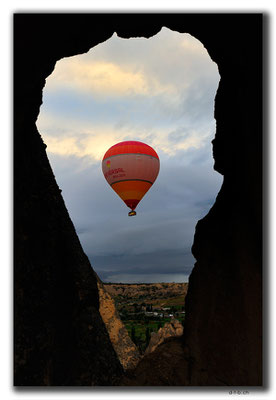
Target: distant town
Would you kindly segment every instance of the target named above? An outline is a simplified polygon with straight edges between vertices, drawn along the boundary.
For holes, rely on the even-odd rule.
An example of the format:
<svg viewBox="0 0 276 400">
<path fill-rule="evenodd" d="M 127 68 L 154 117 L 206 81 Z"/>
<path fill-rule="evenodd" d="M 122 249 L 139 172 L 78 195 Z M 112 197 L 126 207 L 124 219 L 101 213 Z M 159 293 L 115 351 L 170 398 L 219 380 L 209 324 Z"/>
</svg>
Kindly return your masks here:
<svg viewBox="0 0 276 400">
<path fill-rule="evenodd" d="M 136 320 L 138 316 L 139 319 L 139 315 L 143 315 L 147 317 L 166 318 L 183 318 L 185 314 L 184 305 L 178 304 L 179 305 L 174 305 L 170 307 L 155 307 L 151 304 L 141 303 L 143 304 L 132 303 L 128 303 L 127 307 L 125 306 L 120 307 L 120 317 L 125 320 L 126 316 L 135 316 Z"/>
</svg>

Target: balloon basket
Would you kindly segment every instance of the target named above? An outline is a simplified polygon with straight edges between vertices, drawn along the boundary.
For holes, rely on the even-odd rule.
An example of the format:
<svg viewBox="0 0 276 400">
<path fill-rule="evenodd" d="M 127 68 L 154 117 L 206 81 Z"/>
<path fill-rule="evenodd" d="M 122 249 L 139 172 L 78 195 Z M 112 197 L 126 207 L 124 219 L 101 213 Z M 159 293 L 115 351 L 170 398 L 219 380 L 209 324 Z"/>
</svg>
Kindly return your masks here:
<svg viewBox="0 0 276 400">
<path fill-rule="evenodd" d="M 136 214 L 137 213 L 133 210 L 129 212 L 128 215 L 129 216 L 135 216 Z"/>
</svg>

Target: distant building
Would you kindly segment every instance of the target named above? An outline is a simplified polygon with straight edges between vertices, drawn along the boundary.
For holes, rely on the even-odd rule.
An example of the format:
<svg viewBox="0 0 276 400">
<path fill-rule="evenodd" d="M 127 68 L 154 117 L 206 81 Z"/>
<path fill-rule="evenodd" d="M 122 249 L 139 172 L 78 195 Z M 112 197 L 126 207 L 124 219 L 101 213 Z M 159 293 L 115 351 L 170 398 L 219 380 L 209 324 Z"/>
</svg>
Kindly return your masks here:
<svg viewBox="0 0 276 400">
<path fill-rule="evenodd" d="M 154 313 L 150 311 L 146 311 L 145 314 L 147 316 L 152 316 L 153 314 Z"/>
</svg>

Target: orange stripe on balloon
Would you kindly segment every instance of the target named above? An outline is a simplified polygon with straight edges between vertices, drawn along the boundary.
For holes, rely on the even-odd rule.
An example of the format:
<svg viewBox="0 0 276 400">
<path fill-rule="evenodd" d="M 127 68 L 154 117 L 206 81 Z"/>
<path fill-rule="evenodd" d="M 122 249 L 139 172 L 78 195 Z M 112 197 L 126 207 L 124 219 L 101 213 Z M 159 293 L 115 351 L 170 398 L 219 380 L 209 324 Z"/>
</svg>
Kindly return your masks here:
<svg viewBox="0 0 276 400">
<path fill-rule="evenodd" d="M 132 191 L 126 191 L 128 192 L 123 192 L 117 193 L 122 200 L 125 201 L 131 199 L 135 199 L 139 201 L 143 198 L 145 194 L 144 192 Z"/>
<path fill-rule="evenodd" d="M 137 190 L 142 191 L 146 190 L 147 191 L 152 185 L 151 183 L 146 181 L 133 180 L 130 180 L 126 181 L 122 181 L 114 183 L 112 186 L 113 189 L 116 190 L 124 191 L 129 190 Z"/>
<path fill-rule="evenodd" d="M 134 199 L 141 200 L 146 193 L 150 188 L 152 185 L 151 183 L 142 181 L 121 181 L 123 182 L 118 182 L 113 184 L 112 187 L 117 194 L 122 198 L 122 200 Z"/>
</svg>

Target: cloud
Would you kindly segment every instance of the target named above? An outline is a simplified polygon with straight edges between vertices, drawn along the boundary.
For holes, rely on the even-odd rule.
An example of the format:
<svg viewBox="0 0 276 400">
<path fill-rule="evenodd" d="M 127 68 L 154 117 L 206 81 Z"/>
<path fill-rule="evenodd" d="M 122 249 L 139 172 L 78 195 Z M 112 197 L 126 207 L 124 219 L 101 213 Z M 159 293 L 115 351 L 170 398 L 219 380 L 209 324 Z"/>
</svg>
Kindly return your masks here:
<svg viewBox="0 0 276 400">
<path fill-rule="evenodd" d="M 142 200 L 137 209 L 138 216 L 132 219 L 127 216 L 128 209 L 123 202 L 106 182 L 101 171 L 101 162 L 94 164 L 84 163 L 82 159 L 72 156 L 65 160 L 62 156 L 54 155 L 51 161 L 55 168 L 55 174 L 61 187 L 67 206 L 75 224 L 80 233 L 80 238 L 86 249 L 93 248 L 93 254 L 97 255 L 108 254 L 136 254 L 150 252 L 154 249 L 158 250 L 187 248 L 191 246 L 195 224 L 209 209 L 214 200 L 221 183 L 221 176 L 212 170 L 212 162 L 205 153 L 207 149 L 202 149 L 201 157 L 194 151 L 200 160 L 193 165 L 190 154 L 190 160 L 180 156 L 175 158 L 165 157 L 161 163 L 161 169 L 157 180 L 150 190 Z"/>
<path fill-rule="evenodd" d="M 164 85 L 152 75 L 147 75 L 141 70 L 136 71 L 128 66 L 121 65 L 105 61 L 95 61 L 85 57 L 76 56 L 71 59 L 64 59 L 58 62 L 54 74 L 54 80 L 52 77 L 48 78 L 47 91 L 57 91 L 65 87 L 83 92 L 93 93 L 98 97 L 103 97 L 107 95 L 112 96 L 119 96 L 148 95 L 152 96 L 162 93 L 166 93 L 166 95 L 172 95 L 176 94 L 175 88 L 169 84 Z"/>
<path fill-rule="evenodd" d="M 182 280 L 186 281 L 190 273 L 194 260 L 190 253 L 181 252 L 177 251 L 165 251 L 142 254 L 135 256 L 127 255 L 104 257 L 92 256 L 93 266 L 103 281 L 124 282 L 165 282 Z"/>
<path fill-rule="evenodd" d="M 149 39 L 139 38 L 123 39 L 114 34 L 112 38 L 104 43 L 93 48 L 87 55 L 91 60 L 98 59 L 98 60 L 111 61 L 117 64 L 122 64 L 134 70 L 143 70 L 145 75 L 155 76 L 163 84 L 165 83 L 181 89 L 185 89 L 200 79 L 201 81 L 214 79 L 218 73 L 217 65 L 210 59 L 207 51 L 200 41 L 188 34 L 182 34 L 163 27 L 159 33 Z"/>
<path fill-rule="evenodd" d="M 69 116 L 67 118 L 54 115 L 44 112 L 37 123 L 39 131 L 41 132 L 44 140 L 47 145 L 47 153 L 68 157 L 69 156 L 76 156 L 80 158 L 88 157 L 87 160 L 90 164 L 100 161 L 103 157 L 108 148 L 118 142 L 125 140 L 126 134 L 124 131 L 115 128 L 111 125 L 103 123 L 99 124 L 90 124 L 85 122 L 81 122 Z"/>
<path fill-rule="evenodd" d="M 52 155 L 51 164 L 55 166 L 55 175 L 62 190 L 66 205 L 78 233 L 82 245 L 90 260 L 93 267 L 103 280 L 124 281 L 149 281 L 155 273 L 163 281 L 175 281 L 182 274 L 189 275 L 194 263 L 190 250 L 197 221 L 205 215 L 212 205 L 221 183 L 222 177 L 212 170 L 212 162 L 206 153 L 206 148 L 194 152 L 194 157 L 198 156 L 198 161 L 193 163 L 191 153 L 189 159 L 185 159 L 180 155 L 174 158 L 168 156 L 164 157 L 158 179 L 137 208 L 137 215 L 134 219 L 127 216 L 128 210 L 126 206 L 106 182 L 102 174 L 100 162 L 93 165 L 78 157 L 74 156 L 64 157 L 56 154 Z M 130 277 L 134 272 L 139 275 Z"/>
<path fill-rule="evenodd" d="M 128 40 L 119 38 L 117 35 L 83 55 L 64 59 L 58 62 L 54 72 L 47 80 L 37 126 L 47 146 L 47 153 L 82 245 L 97 273 L 105 280 L 132 282 L 168 281 L 186 280 L 194 264 L 191 248 L 196 222 L 207 213 L 214 201 L 223 177 L 213 171 L 213 164 L 211 142 L 215 132 L 215 122 L 213 116 L 213 104 L 219 78 L 217 67 L 211 60 L 202 44 L 190 35 L 182 34 L 163 28 L 159 34 L 150 39 L 136 38 Z M 158 179 L 137 207 L 137 216 L 129 219 L 127 207 L 107 183 L 102 175 L 101 160 L 107 149 L 116 143 L 125 140 L 141 140 L 154 147 L 160 158 L 161 167 Z"/>
<path fill-rule="evenodd" d="M 100 160 L 107 149 L 115 143 L 125 140 L 142 140 L 153 146 L 157 151 L 173 156 L 178 152 L 202 148 L 214 132 L 215 128 L 212 116 L 213 110 L 213 101 L 218 79 L 217 67 L 211 60 L 202 44 L 190 35 L 171 31 L 164 27 L 159 34 L 148 40 L 142 38 L 120 39 L 115 33 L 111 39 L 96 47 L 86 54 L 64 59 L 58 62 L 53 73 L 48 79 L 44 91 L 42 111 L 37 122 L 40 131 L 48 147 L 48 153 L 70 156 L 89 157 L 91 163 Z"/>
<path fill-rule="evenodd" d="M 103 157 L 108 148 L 121 141 L 128 140 L 140 140 L 145 142 L 154 147 L 158 154 L 164 153 L 171 156 L 175 156 L 177 152 L 189 150 L 193 148 L 198 149 L 204 147 L 207 141 L 210 141 L 211 134 L 214 132 L 214 123 L 196 128 L 192 126 L 176 126 L 175 128 L 163 126 L 156 126 L 151 128 L 136 126 L 135 124 L 119 123 L 119 122 L 111 124 L 104 121 L 91 124 L 69 117 L 61 117 L 44 112 L 37 123 L 39 129 L 47 146 L 47 152 L 67 156 L 74 155 L 78 157 L 89 157 L 91 163 L 102 160 Z"/>
<path fill-rule="evenodd" d="M 168 283 L 175 282 L 188 282 L 189 274 L 160 274 L 156 273 L 152 274 L 131 274 L 125 273 L 121 274 L 113 273 L 113 274 L 108 272 L 102 271 L 99 275 L 103 282 L 122 283 L 160 283 L 164 282 Z"/>
<path fill-rule="evenodd" d="M 218 74 L 217 66 L 210 58 L 206 50 L 201 43 L 190 35 L 175 32 L 163 27 L 160 33 L 148 40 L 141 38 L 121 39 L 115 34 L 107 41 L 93 48 L 86 54 L 63 59 L 58 62 L 53 73 L 47 80 L 47 91 L 56 92 L 65 88 L 85 93 L 90 93 L 99 98 L 129 96 L 139 95 L 153 97 L 159 95 L 166 95 L 177 100 L 183 91 L 189 90 L 196 82 L 200 82 L 200 86 L 209 83 L 216 83 Z"/>
</svg>

